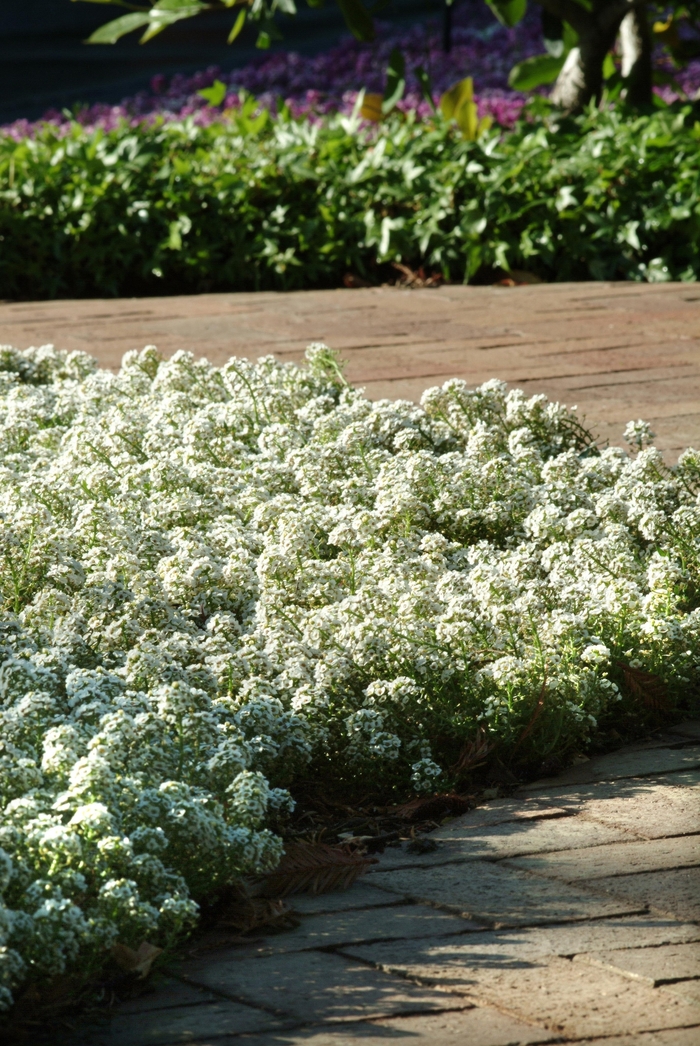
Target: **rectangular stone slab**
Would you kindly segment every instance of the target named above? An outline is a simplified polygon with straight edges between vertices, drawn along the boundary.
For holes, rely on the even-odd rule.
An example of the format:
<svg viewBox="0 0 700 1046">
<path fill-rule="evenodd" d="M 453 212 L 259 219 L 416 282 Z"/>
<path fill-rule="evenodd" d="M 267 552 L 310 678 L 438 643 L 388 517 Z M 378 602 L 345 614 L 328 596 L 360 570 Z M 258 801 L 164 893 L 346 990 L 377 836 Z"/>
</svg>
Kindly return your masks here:
<svg viewBox="0 0 700 1046">
<path fill-rule="evenodd" d="M 280 1021 L 266 1012 L 237 1002 L 220 999 L 212 1003 L 155 1010 L 140 1013 L 120 1014 L 113 1018 L 108 1028 L 86 1030 L 84 1038 L 73 1040 L 76 1046 L 173 1046 L 198 1042 L 209 1042 L 231 1035 L 268 1031 L 284 1026 Z"/>
<path fill-rule="evenodd" d="M 601 891 L 638 906 L 648 907 L 655 911 L 671 915 L 681 920 L 690 919 L 700 921 L 700 868 L 688 868 L 598 879 L 591 883 L 595 891 Z"/>
<path fill-rule="evenodd" d="M 406 847 L 389 849 L 379 857 L 379 862 L 367 871 L 370 881 L 392 869 L 406 867 L 424 867 L 456 861 L 465 861 L 483 858 L 495 860 L 519 855 L 600 845 L 628 839 L 630 835 L 616 828 L 573 817 L 558 817 L 551 819 L 529 819 L 476 828 L 449 825 L 430 833 L 426 839 L 436 844 L 436 848 L 423 855 L 411 854 Z"/>
<path fill-rule="evenodd" d="M 190 982 L 230 997 L 268 1008 L 280 1016 L 312 1023 L 351 1021 L 411 1013 L 461 1008 L 461 1000 L 428 988 L 423 988 L 335 954 L 309 951 L 255 958 L 249 962 L 222 961 L 220 957 L 213 957 L 183 966 L 182 975 Z"/>
<path fill-rule="evenodd" d="M 541 875 L 553 876 L 567 881 L 582 880 L 588 881 L 611 876 L 684 867 L 700 864 L 700 835 L 673 838 L 623 842 L 582 849 L 575 849 L 516 858 L 509 861 L 510 865 L 535 872 Z"/>
<path fill-rule="evenodd" d="M 620 902 L 610 903 L 601 895 L 548 878 L 531 875 L 516 869 L 479 861 L 437 867 L 395 870 L 389 875 L 372 877 L 378 882 L 386 883 L 386 889 L 410 896 L 412 900 L 438 904 L 459 914 L 495 925 L 530 925 L 629 914 L 639 910 L 637 906 Z"/>
<path fill-rule="evenodd" d="M 404 941 L 397 940 L 350 946 L 343 949 L 344 954 L 392 971 L 411 975 L 448 986 L 459 982 L 465 968 L 476 966 L 487 968 L 520 968 L 550 956 L 570 957 L 606 951 L 617 952 L 626 949 L 655 951 L 665 945 L 676 946 L 700 941 L 700 927 L 695 924 L 643 915 L 631 917 L 519 929 L 491 931 L 457 937 Z"/>
<path fill-rule="evenodd" d="M 527 797 L 514 799 L 510 798 L 503 798 L 491 800 L 467 812 L 452 819 L 443 826 L 447 830 L 454 826 L 474 827 L 479 828 L 511 821 L 556 817 L 565 815 L 567 811 L 545 799 Z"/>
<path fill-rule="evenodd" d="M 665 991 L 682 999 L 700 1006 L 700 980 L 696 978 L 695 979 L 675 982 L 672 984 L 664 985 L 661 990 Z"/>
<path fill-rule="evenodd" d="M 432 1015 L 404 1017 L 340 1026 L 299 1029 L 295 1031 L 285 1031 L 284 1036 L 272 1035 L 255 1036 L 244 1040 L 245 1046 L 391 1046 L 494 1046 L 527 1046 L 558 1041 L 558 1036 L 545 1030 L 531 1026 L 489 1007 L 479 1006 L 457 1012 L 448 1012 Z M 223 1046 L 234 1046 L 231 1042 Z"/>
<path fill-rule="evenodd" d="M 698 789 L 681 786 L 670 787 L 668 781 L 649 778 L 641 785 L 634 779 L 612 783 L 595 784 L 582 788 L 578 794 L 573 789 L 560 797 L 559 802 L 572 813 L 576 810 L 586 818 L 647 838 L 654 838 L 695 833 L 700 829 L 700 794 Z"/>
<path fill-rule="evenodd" d="M 421 938 L 481 931 L 484 927 L 474 922 L 425 905 L 413 904 L 312 915 L 303 918 L 299 926 L 291 930 L 259 939 L 254 946 L 246 948 L 238 947 L 227 951 L 225 961 L 249 961 L 257 956 L 288 952 L 296 952 L 313 948 L 328 948 L 366 941 L 399 938 Z"/>
<path fill-rule="evenodd" d="M 588 1039 L 579 1041 L 576 1046 L 697 1046 L 700 1026 L 693 1027 L 669 1029 L 635 1035 L 626 1035 L 619 1037 L 596 1038 L 594 1042 Z"/>
<path fill-rule="evenodd" d="M 566 1036 L 578 1037 L 635 1032 L 690 1024 L 697 1016 L 694 1005 L 684 999 L 676 998 L 615 972 L 553 956 L 527 960 L 524 955 L 507 958 L 507 948 L 502 948 L 501 953 L 474 948 L 461 964 L 455 961 L 450 964 L 447 978 L 445 967 L 438 964 L 445 956 L 438 957 L 434 967 L 427 960 L 425 945 L 414 961 L 399 967 L 392 964 L 386 968 L 401 971 L 410 976 L 463 993 L 478 1002 L 495 1005 L 519 1018 L 537 1023 Z M 379 946 L 374 946 L 374 954 L 379 955 Z M 369 952 L 361 949 L 366 958 Z"/>
<path fill-rule="evenodd" d="M 565 784 L 585 784 L 600 780 L 614 780 L 630 777 L 637 777 L 680 770 L 692 770 L 700 768 L 700 747 L 692 746 L 687 748 L 658 748 L 638 750 L 628 749 L 599 756 L 574 767 L 555 778 L 536 781 L 522 787 L 516 794 L 526 795 L 533 792 L 543 792 L 550 788 L 558 788 Z"/>
<path fill-rule="evenodd" d="M 386 906 L 390 904 L 403 904 L 403 899 L 399 896 L 388 897 L 385 891 L 379 890 L 364 879 L 354 884 L 347 890 L 316 895 L 308 894 L 295 894 L 285 899 L 295 912 L 302 914 L 313 914 L 326 913 Z"/>
<path fill-rule="evenodd" d="M 653 987 L 678 981 L 700 978 L 700 941 L 682 944 L 672 944 L 655 947 L 630 948 L 607 951 L 594 952 L 576 956 L 576 961 L 583 961 L 619 972 L 647 982 Z"/>
</svg>

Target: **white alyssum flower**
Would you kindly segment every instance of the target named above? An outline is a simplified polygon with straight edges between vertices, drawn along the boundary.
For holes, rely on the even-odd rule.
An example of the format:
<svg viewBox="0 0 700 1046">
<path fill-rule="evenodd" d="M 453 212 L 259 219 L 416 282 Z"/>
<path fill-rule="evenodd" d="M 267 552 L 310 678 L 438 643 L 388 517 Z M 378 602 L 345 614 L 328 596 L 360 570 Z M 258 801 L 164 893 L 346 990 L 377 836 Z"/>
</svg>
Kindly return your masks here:
<svg viewBox="0 0 700 1046">
<path fill-rule="evenodd" d="M 71 968 L 96 969 L 115 940 L 137 948 L 143 937 L 165 944 L 196 918 L 197 901 L 238 876 L 274 867 L 283 846 L 267 825 L 293 805 L 285 787 L 303 772 L 326 777 L 336 787 L 429 791 L 451 785 L 450 770 L 479 727 L 502 747 L 535 757 L 584 746 L 597 721 L 621 700 L 619 665 L 654 673 L 682 693 L 700 664 L 700 458 L 688 450 L 675 469 L 667 469 L 642 422 L 627 429 L 636 455 L 612 447 L 598 450 L 571 410 L 491 381 L 474 390 L 458 379 L 425 393 L 421 404 L 370 400 L 348 386 L 330 349 L 315 344 L 305 366 L 233 359 L 219 369 L 185 352 L 163 361 L 153 347 L 127 354 L 116 376 L 80 353 L 0 348 L 0 936 L 0 1006 L 8 1007 L 18 986 Z"/>
</svg>

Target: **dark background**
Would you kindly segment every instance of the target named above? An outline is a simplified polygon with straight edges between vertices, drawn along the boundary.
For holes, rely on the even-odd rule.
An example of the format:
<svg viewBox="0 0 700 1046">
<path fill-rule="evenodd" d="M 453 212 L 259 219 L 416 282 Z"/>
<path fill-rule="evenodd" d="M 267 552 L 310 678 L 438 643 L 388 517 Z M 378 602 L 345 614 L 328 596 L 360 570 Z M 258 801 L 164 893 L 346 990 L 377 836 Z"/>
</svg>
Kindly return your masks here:
<svg viewBox="0 0 700 1046">
<path fill-rule="evenodd" d="M 256 27 L 248 27 L 230 47 L 225 41 L 235 16 L 231 11 L 206 13 L 171 27 L 142 47 L 138 42 L 138 31 L 112 45 L 87 45 L 83 42 L 95 28 L 126 12 L 112 5 L 61 0 L 0 0 L 0 124 L 22 117 L 35 119 L 50 107 L 61 109 L 82 102 L 119 102 L 123 97 L 146 87 L 154 73 L 192 73 L 214 64 L 228 70 L 241 66 L 264 53 L 255 48 Z M 331 0 L 322 9 L 309 9 L 303 0 L 298 0 L 298 16 L 278 19 L 285 39 L 275 47 L 313 54 L 332 46 L 348 33 L 337 5 Z M 442 14 L 442 0 L 392 0 L 380 18 L 399 27 Z"/>
</svg>

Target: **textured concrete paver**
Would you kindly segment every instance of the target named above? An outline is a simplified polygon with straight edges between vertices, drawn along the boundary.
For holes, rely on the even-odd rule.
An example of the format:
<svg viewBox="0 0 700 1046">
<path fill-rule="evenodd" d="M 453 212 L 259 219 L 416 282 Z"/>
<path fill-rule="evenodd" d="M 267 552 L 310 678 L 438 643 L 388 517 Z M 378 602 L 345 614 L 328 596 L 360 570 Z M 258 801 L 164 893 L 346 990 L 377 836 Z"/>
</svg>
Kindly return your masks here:
<svg viewBox="0 0 700 1046">
<path fill-rule="evenodd" d="M 463 964 L 451 963 L 448 979 L 426 964 L 407 966 L 406 972 L 431 984 L 442 984 L 483 1003 L 491 1004 L 566 1035 L 577 1037 L 622 1033 L 688 1025 L 697 1018 L 694 1005 L 681 998 L 663 994 L 618 973 L 557 957 L 509 961 L 501 954 L 480 954 L 477 949 L 470 962 L 467 957 Z"/>
<path fill-rule="evenodd" d="M 90 1030 L 81 1041 L 84 1046 L 167 1046 L 189 1043 L 198 1038 L 217 1039 L 223 1036 L 266 1031 L 278 1027 L 282 1027 L 282 1022 L 262 1010 L 226 1000 L 192 1006 L 183 1006 L 115 1016 L 108 1029 L 101 1031 Z"/>
<path fill-rule="evenodd" d="M 661 990 L 669 993 L 695 1005 L 700 1007 L 700 979 L 695 978 L 691 980 L 678 981 L 672 984 L 663 985 Z"/>
<path fill-rule="evenodd" d="M 218 957 L 185 966 L 182 974 L 194 983 L 226 995 L 272 1009 L 281 1016 L 289 1016 L 308 1022 L 348 1021 L 396 1014 L 456 1008 L 460 1006 L 459 1000 L 406 982 L 398 978 L 388 977 L 364 965 L 330 954 L 319 952 L 301 952 L 258 958 L 248 963 Z"/>
<path fill-rule="evenodd" d="M 394 868 L 411 867 L 424 867 L 451 861 L 473 860 L 478 858 L 497 859 L 561 849 L 596 846 L 628 839 L 629 835 L 619 829 L 571 817 L 563 819 L 513 821 L 481 828 L 452 824 L 438 830 L 430 835 L 438 844 L 437 849 L 424 855 L 413 855 L 405 848 L 387 850 L 369 873 L 372 878 Z"/>
<path fill-rule="evenodd" d="M 583 816 L 649 839 L 696 833 L 700 828 L 700 795 L 697 790 L 684 786 L 668 787 L 668 778 L 661 782 L 657 779 L 652 778 L 642 785 L 636 780 L 589 786 L 585 794 L 572 792 L 570 797 L 563 795 L 560 800 L 563 806 L 574 805 Z"/>
<path fill-rule="evenodd" d="M 302 1029 L 247 1038 L 241 1042 L 241 1046 L 385 1046 L 390 1043 L 400 1046 L 506 1046 L 545 1043 L 559 1040 L 558 1036 L 541 1028 L 535 1028 L 490 1008 L 472 1007 L 465 1010 L 429 1016 L 404 1017 L 333 1027 Z"/>
<path fill-rule="evenodd" d="M 694 770 L 700 768 L 700 746 L 691 746 L 684 748 L 666 748 L 632 749 L 620 752 L 615 752 L 594 758 L 574 767 L 555 778 L 533 782 L 520 789 L 518 794 L 526 795 L 533 792 L 543 792 L 550 787 L 557 788 L 567 784 L 587 784 L 596 781 L 611 780 L 684 770 Z"/>
<path fill-rule="evenodd" d="M 606 951 L 620 951 L 642 947 L 654 951 L 661 947 L 700 941 L 700 928 L 695 924 L 644 916 L 633 917 L 503 931 L 491 931 L 460 938 L 441 938 L 423 942 L 391 941 L 351 946 L 342 950 L 346 955 L 397 973 L 410 975 L 447 986 L 457 984 L 463 979 L 465 970 L 474 969 L 497 971 L 502 968 L 525 968 L 545 958 L 557 956 L 568 958 Z"/>
<path fill-rule="evenodd" d="M 638 907 L 646 906 L 656 911 L 673 915 L 681 919 L 692 919 L 700 921 L 700 868 L 675 869 L 630 875 L 621 875 L 596 880 L 592 885 L 596 891 L 602 891 L 628 902 Z"/>
<path fill-rule="evenodd" d="M 595 1043 L 588 1039 L 580 1041 L 579 1046 L 696 1046 L 700 1038 L 700 1024 L 691 1027 L 657 1031 L 633 1036 L 629 1035 L 610 1037 L 596 1038 Z"/>
<path fill-rule="evenodd" d="M 410 939 L 479 931 L 484 928 L 479 924 L 423 905 L 402 905 L 315 915 L 303 919 L 298 927 L 291 931 L 265 938 L 262 942 L 248 949 L 235 950 L 231 957 L 245 962 L 257 955 L 291 952 L 319 948 L 335 947 L 354 942 L 395 938 Z"/>
<path fill-rule="evenodd" d="M 518 822 L 539 819 L 556 818 L 567 814 L 566 809 L 551 803 L 547 798 L 529 797 L 524 799 L 503 798 L 490 800 L 464 814 L 451 819 L 443 828 L 447 833 L 452 828 L 480 828 L 514 821 Z M 439 829 L 433 836 L 438 838 L 443 830 Z"/>
<path fill-rule="evenodd" d="M 655 947 L 632 948 L 595 952 L 576 956 L 577 960 L 608 968 L 648 982 L 654 987 L 665 984 L 692 978 L 700 978 L 700 942 L 666 945 Z"/>
<path fill-rule="evenodd" d="M 363 881 L 355 883 L 349 890 L 335 893 L 315 895 L 307 894 L 299 894 L 288 898 L 288 902 L 297 913 L 304 914 L 313 914 L 346 911 L 356 909 L 366 909 L 401 904 L 403 900 L 401 896 L 388 896 L 386 892 L 378 889 L 370 883 Z"/>
<path fill-rule="evenodd" d="M 449 286 L 438 289 L 409 291 L 387 288 L 279 293 L 217 294 L 165 298 L 0 304 L 0 341 L 22 347 L 53 342 L 61 349 L 86 351 L 98 357 L 103 365 L 117 367 L 125 351 L 154 343 L 167 356 L 180 349 L 207 356 L 218 366 L 232 355 L 256 358 L 273 352 L 281 361 L 300 359 L 308 342 L 322 339 L 347 358 L 349 381 L 365 386 L 370 397 L 418 399 L 425 388 L 458 376 L 473 385 L 498 376 L 533 393 L 579 405 L 580 413 L 603 437 L 619 444 L 626 421 L 640 416 L 651 422 L 660 446 L 673 461 L 680 450 L 700 442 L 700 295 L 688 284 L 587 283 L 505 288 Z"/>
<path fill-rule="evenodd" d="M 398 869 L 373 878 L 385 888 L 409 895 L 413 900 L 435 903 L 466 916 L 497 925 L 530 925 L 627 914 L 640 910 L 635 904 L 613 901 L 575 886 L 484 862 L 469 862 L 424 868 Z"/>
<path fill-rule="evenodd" d="M 613 875 L 681 868 L 700 864 L 700 834 L 675 838 L 668 838 L 607 844 L 591 848 L 575 849 L 515 858 L 508 863 L 512 866 L 570 881 L 606 878 Z"/>
</svg>

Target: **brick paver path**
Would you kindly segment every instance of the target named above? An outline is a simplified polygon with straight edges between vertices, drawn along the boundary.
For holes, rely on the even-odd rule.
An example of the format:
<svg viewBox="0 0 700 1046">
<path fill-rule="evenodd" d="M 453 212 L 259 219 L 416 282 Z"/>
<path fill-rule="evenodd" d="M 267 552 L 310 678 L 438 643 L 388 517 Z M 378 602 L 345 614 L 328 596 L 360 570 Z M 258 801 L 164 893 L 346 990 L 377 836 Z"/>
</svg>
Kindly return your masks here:
<svg viewBox="0 0 700 1046">
<path fill-rule="evenodd" d="M 123 352 L 153 343 L 166 355 L 178 349 L 191 350 L 220 364 L 232 355 L 258 356 L 274 352 L 281 360 L 300 359 L 309 340 L 324 340 L 347 359 L 349 380 L 366 387 L 369 396 L 418 399 L 424 389 L 457 375 L 474 384 L 495 377 L 574 405 L 602 437 L 619 444 L 626 421 L 640 417 L 651 422 L 670 461 L 688 445 L 700 446 L 700 288 L 693 284 L 588 283 L 543 285 L 509 288 L 447 286 L 440 289 L 407 291 L 390 288 L 301 292 L 294 294 L 226 294 L 171 298 L 0 304 L 0 342 L 24 347 L 52 342 L 62 349 L 79 349 L 97 356 L 104 366 L 118 367 Z"/>
<path fill-rule="evenodd" d="M 174 968 L 147 994 L 122 1007 L 108 1024 L 84 1030 L 71 1041 L 77 1046 L 308 1046 L 504 1046 L 541 1043 L 595 1043 L 599 1046 L 698 1046 L 700 1030 L 700 722 L 680 724 L 652 743 L 589 760 L 554 779 L 525 786 L 514 797 L 497 799 L 448 822 L 431 835 L 438 848 L 419 857 L 400 847 L 388 848 L 365 877 L 347 892 L 291 898 L 302 919 L 297 929 L 241 946 L 205 953 Z"/>
<path fill-rule="evenodd" d="M 303 918 L 298 929 L 245 946 L 209 953 L 171 970 L 148 994 L 120 1008 L 110 1023 L 75 1031 L 74 1046 L 384 1046 L 388 1043 L 463 1046 L 575 1042 L 611 1046 L 700 1046 L 700 723 L 687 723 L 651 743 L 585 762 L 555 780 L 536 783 L 451 821 L 433 834 L 438 848 L 419 857 L 390 847 L 361 882 L 345 893 L 293 899 Z M 124 351 L 154 342 L 166 354 L 186 348 L 220 363 L 233 354 L 298 359 L 309 340 L 325 340 L 347 359 L 349 380 L 364 385 L 371 396 L 418 398 L 425 388 L 457 375 L 475 384 L 494 376 L 578 406 L 601 436 L 618 442 L 626 420 L 640 416 L 651 422 L 669 459 L 690 444 L 700 445 L 700 291 L 692 285 L 587 284 L 505 288 L 448 287 L 427 291 L 369 290 L 0 305 L 0 341 L 22 347 L 45 343 L 94 353 L 105 366 L 117 367 Z"/>
</svg>

